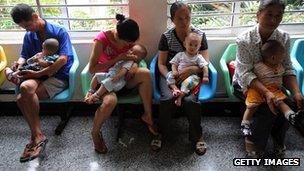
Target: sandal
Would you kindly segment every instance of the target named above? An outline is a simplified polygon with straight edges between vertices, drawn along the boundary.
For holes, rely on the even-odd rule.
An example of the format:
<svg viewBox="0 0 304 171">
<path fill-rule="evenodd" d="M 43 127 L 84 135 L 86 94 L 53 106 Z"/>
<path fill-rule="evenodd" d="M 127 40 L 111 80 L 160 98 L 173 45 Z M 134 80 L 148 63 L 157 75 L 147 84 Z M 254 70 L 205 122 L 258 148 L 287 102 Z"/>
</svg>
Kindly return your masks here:
<svg viewBox="0 0 304 171">
<path fill-rule="evenodd" d="M 196 144 L 195 149 L 195 153 L 198 155 L 204 155 L 206 152 L 207 148 L 206 143 L 202 141 L 198 141 Z"/>
<path fill-rule="evenodd" d="M 46 145 L 46 144 L 48 141 L 48 139 L 45 139 L 41 141 L 36 144 L 27 144 L 21 157 L 20 158 L 20 162 L 25 162 L 30 161 L 38 157 L 40 157 L 40 155 L 44 152 Z"/>
<path fill-rule="evenodd" d="M 160 151 L 162 146 L 161 135 L 157 135 L 155 136 L 154 136 L 153 140 L 152 140 L 150 145 L 152 150 L 153 151 L 157 152 Z"/>
<path fill-rule="evenodd" d="M 20 83 L 20 79 L 14 75 L 14 73 L 10 68 L 6 68 L 5 71 L 5 73 L 6 79 L 16 85 L 19 85 Z"/>
</svg>

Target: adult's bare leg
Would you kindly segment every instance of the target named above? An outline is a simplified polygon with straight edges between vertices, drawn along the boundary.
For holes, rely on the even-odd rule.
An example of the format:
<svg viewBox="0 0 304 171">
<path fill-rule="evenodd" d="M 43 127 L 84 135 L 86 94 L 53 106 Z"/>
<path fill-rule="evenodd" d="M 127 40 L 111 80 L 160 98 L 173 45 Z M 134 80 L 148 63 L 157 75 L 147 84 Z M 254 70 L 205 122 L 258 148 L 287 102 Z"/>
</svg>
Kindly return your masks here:
<svg viewBox="0 0 304 171">
<path fill-rule="evenodd" d="M 95 150 L 100 153 L 106 153 L 107 151 L 107 149 L 100 132 L 102 126 L 105 121 L 109 118 L 117 103 L 117 98 L 115 94 L 116 93 L 107 93 L 103 98 L 101 106 L 96 110 L 95 115 L 93 122 L 93 127 L 91 133 L 94 145 Z"/>
<path fill-rule="evenodd" d="M 41 125 L 39 115 L 39 109 L 40 109 L 38 96 L 36 93 L 37 88 L 40 84 L 41 83 L 37 80 L 30 79 L 23 82 L 20 86 L 20 92 L 17 97 L 17 104 L 22 113 L 26 120 L 30 128 L 31 132 L 31 139 L 32 143 L 37 143 L 44 139 L 45 137 L 42 132 L 41 127 Z"/>
<path fill-rule="evenodd" d="M 151 133 L 156 134 L 156 131 L 154 127 L 153 127 L 152 108 L 152 80 L 151 75 L 149 70 L 145 68 L 138 68 L 137 71 L 132 79 L 128 80 L 126 87 L 129 88 L 133 88 L 137 86 L 138 86 L 139 94 L 143 102 L 144 110 L 144 114 L 141 119 L 149 125 L 149 131 L 150 129 Z"/>
</svg>

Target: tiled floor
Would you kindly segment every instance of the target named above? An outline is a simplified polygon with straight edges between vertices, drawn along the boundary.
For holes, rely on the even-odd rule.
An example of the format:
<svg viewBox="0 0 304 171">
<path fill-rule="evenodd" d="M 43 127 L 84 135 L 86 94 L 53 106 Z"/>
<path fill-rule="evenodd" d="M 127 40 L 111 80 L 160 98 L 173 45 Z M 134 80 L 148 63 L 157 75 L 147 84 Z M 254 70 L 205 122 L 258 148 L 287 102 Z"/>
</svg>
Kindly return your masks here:
<svg viewBox="0 0 304 171">
<path fill-rule="evenodd" d="M 206 154 L 200 157 L 193 153 L 188 139 L 186 118 L 181 118 L 175 119 L 172 128 L 172 135 L 164 145 L 161 151 L 157 153 L 152 152 L 149 148 L 151 138 L 147 133 L 146 127 L 137 119 L 126 119 L 126 126 L 127 128 L 122 138 L 122 144 L 115 141 L 116 130 L 115 125 L 117 120 L 116 116 L 111 117 L 106 123 L 103 128 L 103 132 L 109 151 L 107 155 L 99 155 L 94 152 L 90 136 L 90 132 L 93 116 L 81 116 L 72 117 L 62 135 L 58 136 L 54 135 L 54 129 L 59 121 L 59 117 L 55 116 L 42 116 L 42 121 L 43 129 L 49 140 L 44 158 L 25 163 L 20 163 L 19 158 L 29 137 L 29 130 L 27 125 L 22 116 L 0 116 L 0 170 L 106 170 L 304 170 L 304 147 L 303 138 L 298 135 L 293 128 L 289 128 L 286 141 L 287 150 L 286 157 L 290 158 L 295 157 L 300 158 L 302 167 L 239 167 L 233 166 L 233 158 L 245 156 L 243 144 L 243 139 L 239 131 L 239 126 L 240 118 L 236 117 L 204 117 L 202 122 L 204 138 L 208 145 L 208 150 Z"/>
</svg>

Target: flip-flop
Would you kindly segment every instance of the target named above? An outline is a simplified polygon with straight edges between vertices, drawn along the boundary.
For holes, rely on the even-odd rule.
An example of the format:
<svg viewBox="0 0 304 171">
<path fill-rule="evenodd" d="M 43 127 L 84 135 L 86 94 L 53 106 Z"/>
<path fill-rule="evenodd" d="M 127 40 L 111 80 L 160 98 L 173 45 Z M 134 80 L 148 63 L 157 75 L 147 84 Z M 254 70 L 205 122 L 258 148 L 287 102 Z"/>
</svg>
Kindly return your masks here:
<svg viewBox="0 0 304 171">
<path fill-rule="evenodd" d="M 202 141 L 198 141 L 196 144 L 195 149 L 195 153 L 198 155 L 204 155 L 206 152 L 207 148 L 206 143 Z"/>
<path fill-rule="evenodd" d="M 152 140 L 150 145 L 152 150 L 152 151 L 159 152 L 160 151 L 162 146 L 161 135 L 157 135 L 155 136 L 154 136 L 153 140 Z"/>
<path fill-rule="evenodd" d="M 20 158 L 20 162 L 25 162 L 30 161 L 38 157 L 44 152 L 46 145 L 46 144 L 48 141 L 48 139 L 45 139 L 41 141 L 36 144 L 27 144 L 21 157 Z M 40 151 L 37 151 L 38 150 Z"/>
<path fill-rule="evenodd" d="M 14 72 L 7 73 L 5 72 L 6 79 L 16 85 L 19 85 L 20 83 L 20 79 L 14 76 L 13 73 Z"/>
</svg>

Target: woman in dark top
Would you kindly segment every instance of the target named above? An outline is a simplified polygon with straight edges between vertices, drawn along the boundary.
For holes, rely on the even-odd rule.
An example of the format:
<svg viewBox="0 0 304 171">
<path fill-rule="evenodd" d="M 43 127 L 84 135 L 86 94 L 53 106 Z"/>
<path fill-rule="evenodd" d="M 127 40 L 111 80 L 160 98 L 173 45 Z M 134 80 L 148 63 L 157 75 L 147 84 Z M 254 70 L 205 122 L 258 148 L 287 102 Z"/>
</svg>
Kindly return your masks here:
<svg viewBox="0 0 304 171">
<path fill-rule="evenodd" d="M 174 102 L 175 99 L 173 97 L 172 92 L 168 86 L 166 81 L 166 77 L 167 73 L 171 70 L 171 65 L 169 62 L 177 53 L 186 50 L 182 43 L 189 32 L 194 31 L 198 33 L 202 36 L 202 41 L 200 51 L 199 53 L 208 61 L 209 61 L 207 40 L 205 34 L 201 31 L 190 26 L 191 16 L 191 10 L 188 5 L 181 2 L 176 2 L 172 4 L 170 9 L 171 19 L 175 26 L 174 28 L 168 30 L 162 34 L 161 39 L 159 43 L 159 48 L 158 67 L 161 74 L 159 84 L 161 93 L 160 106 L 159 123 L 159 127 L 161 134 L 160 140 L 156 144 L 155 149 L 160 148 L 162 143 L 161 142 L 162 138 L 168 133 L 168 130 L 173 113 L 177 111 L 177 107 Z M 182 106 L 188 118 L 189 124 L 189 138 L 193 143 L 195 151 L 198 155 L 203 155 L 206 151 L 206 144 L 203 139 L 202 135 L 201 118 L 201 106 L 197 99 L 197 95 L 190 94 L 183 99 Z M 183 80 L 189 76 L 195 73 L 200 73 L 201 69 L 196 66 L 192 66 L 185 69 L 179 73 L 179 77 L 177 79 L 178 82 Z"/>
</svg>

